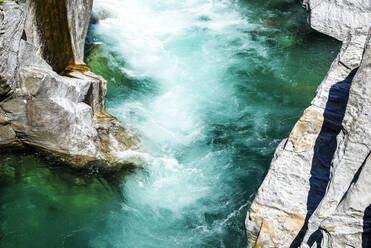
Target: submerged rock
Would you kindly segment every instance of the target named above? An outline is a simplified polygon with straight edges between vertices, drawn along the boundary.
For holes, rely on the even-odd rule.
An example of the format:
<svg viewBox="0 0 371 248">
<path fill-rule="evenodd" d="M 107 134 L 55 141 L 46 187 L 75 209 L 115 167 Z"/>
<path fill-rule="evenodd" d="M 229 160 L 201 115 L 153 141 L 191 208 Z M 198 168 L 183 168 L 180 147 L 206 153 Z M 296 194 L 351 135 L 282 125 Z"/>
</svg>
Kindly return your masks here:
<svg viewBox="0 0 371 248">
<path fill-rule="evenodd" d="M 121 159 L 114 154 L 130 149 L 135 150 L 139 148 L 139 141 L 133 131 L 125 127 L 114 117 L 105 111 L 104 102 L 106 91 L 106 81 L 101 77 L 91 72 L 88 66 L 83 63 L 85 38 L 87 33 L 92 5 L 92 0 L 44 1 L 17 1 L 5 0 L 1 11 L 0 38 L 0 147 L 17 145 L 35 148 L 66 162 L 75 168 L 96 168 L 106 171 L 116 171 L 134 162 Z"/>
<path fill-rule="evenodd" d="M 1 163 L 0 166 L 0 184 L 1 186 L 10 184 L 14 182 L 15 178 L 15 168 L 11 166 L 6 163 Z"/>
<path fill-rule="evenodd" d="M 370 208 L 371 200 L 370 181 L 371 165 L 370 161 L 371 141 L 371 119 L 369 114 L 371 110 L 371 28 L 371 1 L 320 1 L 308 0 L 303 3 L 310 12 L 309 22 L 314 29 L 343 41 L 341 50 L 331 67 L 326 77 L 318 88 L 317 93 L 310 106 L 306 110 L 291 132 L 289 137 L 278 146 L 269 171 L 259 190 L 247 214 L 246 225 L 248 241 L 258 247 L 370 247 Z"/>
</svg>

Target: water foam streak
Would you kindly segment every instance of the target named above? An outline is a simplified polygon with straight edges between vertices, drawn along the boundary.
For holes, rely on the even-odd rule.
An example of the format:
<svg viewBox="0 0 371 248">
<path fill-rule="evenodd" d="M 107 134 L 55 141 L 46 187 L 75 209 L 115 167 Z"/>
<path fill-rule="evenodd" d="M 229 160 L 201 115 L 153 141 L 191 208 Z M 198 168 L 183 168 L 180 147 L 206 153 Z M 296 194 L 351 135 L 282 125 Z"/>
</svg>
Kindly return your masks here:
<svg viewBox="0 0 371 248">
<path fill-rule="evenodd" d="M 136 0 L 101 0 L 94 3 L 94 14 L 99 21 L 93 27 L 94 38 L 101 43 L 102 53 L 108 54 L 110 66 L 118 67 L 125 80 L 115 82 L 117 91 L 108 100 L 109 110 L 127 124 L 138 129 L 147 153 L 124 152 L 119 156 L 142 161 L 144 169 L 137 171 L 123 182 L 124 201 L 121 212 L 112 213 L 112 234 L 94 240 L 94 247 L 106 246 L 108 239 L 111 247 L 239 247 L 245 243 L 243 220 L 247 206 L 264 174 L 271 155 L 281 136 L 273 133 L 288 132 L 289 128 L 276 121 L 281 117 L 288 119 L 298 113 L 276 88 L 289 87 L 289 77 L 281 67 L 290 60 L 284 50 L 294 44 L 294 39 L 277 31 L 276 27 L 264 24 L 266 20 L 256 20 L 254 11 L 236 0 L 186 0 L 182 1 Z M 273 40 L 277 40 L 276 46 L 267 46 Z"/>
</svg>

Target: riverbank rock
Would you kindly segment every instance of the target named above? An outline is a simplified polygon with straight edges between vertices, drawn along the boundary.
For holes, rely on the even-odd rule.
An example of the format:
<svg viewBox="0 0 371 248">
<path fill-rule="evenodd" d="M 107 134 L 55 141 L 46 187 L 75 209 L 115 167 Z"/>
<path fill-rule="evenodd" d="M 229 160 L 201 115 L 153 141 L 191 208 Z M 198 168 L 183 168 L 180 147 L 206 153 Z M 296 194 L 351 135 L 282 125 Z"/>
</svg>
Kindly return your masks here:
<svg viewBox="0 0 371 248">
<path fill-rule="evenodd" d="M 249 242 L 257 247 L 371 247 L 371 200 L 370 181 L 371 165 L 370 161 L 371 141 L 371 29 L 371 1 L 320 1 L 310 0 L 303 3 L 309 12 L 309 23 L 315 29 L 342 41 L 343 45 L 325 78 L 318 88 L 315 98 L 294 127 L 288 138 L 281 142 L 272 160 L 269 172 L 259 189 L 246 217 L 246 229 Z"/>
<path fill-rule="evenodd" d="M 92 168 L 108 171 L 116 171 L 128 165 L 132 165 L 134 161 L 122 160 L 114 154 L 127 150 L 135 150 L 139 148 L 139 142 L 134 132 L 128 128 L 124 127 L 117 119 L 105 111 L 104 102 L 106 91 L 106 81 L 101 77 L 92 73 L 83 61 L 85 39 L 87 32 L 92 5 L 92 0 L 76 0 L 58 1 L 50 0 L 20 1 L 4 0 L 0 14 L 0 146 L 4 147 L 15 145 L 34 148 L 63 161 L 76 168 Z"/>
</svg>

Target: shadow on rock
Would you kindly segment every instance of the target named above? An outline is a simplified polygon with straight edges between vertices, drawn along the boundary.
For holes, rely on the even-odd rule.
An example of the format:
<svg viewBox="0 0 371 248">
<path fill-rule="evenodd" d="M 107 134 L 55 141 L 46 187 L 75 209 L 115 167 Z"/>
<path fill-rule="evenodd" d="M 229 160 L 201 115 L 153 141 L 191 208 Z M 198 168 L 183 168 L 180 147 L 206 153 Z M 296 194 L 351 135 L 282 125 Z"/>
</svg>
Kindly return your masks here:
<svg viewBox="0 0 371 248">
<path fill-rule="evenodd" d="M 362 242 L 362 248 L 367 248 L 371 247 L 371 203 L 365 210 L 363 220 L 363 225 Z"/>
<path fill-rule="evenodd" d="M 298 247 L 302 242 L 305 234 L 308 228 L 308 221 L 325 195 L 326 190 L 330 177 L 330 168 L 333 157 L 337 147 L 337 142 L 336 138 L 342 128 L 342 122 L 344 117 L 349 95 L 350 86 L 358 67 L 349 74 L 345 80 L 336 83 L 331 87 L 324 112 L 324 122 L 321 129 L 314 146 L 314 155 L 312 161 L 310 184 L 310 188 L 307 200 L 307 213 L 304 225 L 292 243 L 290 248 Z M 321 233 L 317 231 L 312 234 L 307 245 L 312 246 L 315 241 L 320 242 L 321 238 Z"/>
</svg>

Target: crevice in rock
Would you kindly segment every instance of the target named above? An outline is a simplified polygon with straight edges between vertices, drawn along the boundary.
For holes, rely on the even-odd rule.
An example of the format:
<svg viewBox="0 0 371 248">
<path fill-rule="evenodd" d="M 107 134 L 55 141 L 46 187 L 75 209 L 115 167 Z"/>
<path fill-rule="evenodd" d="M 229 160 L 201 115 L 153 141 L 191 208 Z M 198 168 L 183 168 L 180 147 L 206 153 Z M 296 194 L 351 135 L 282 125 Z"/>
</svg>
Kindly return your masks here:
<svg viewBox="0 0 371 248">
<path fill-rule="evenodd" d="M 7 96 L 7 95 L 11 90 L 11 89 L 5 78 L 0 75 L 0 102 L 4 100 Z"/>
<path fill-rule="evenodd" d="M 83 101 L 85 103 L 93 108 L 93 102 L 94 98 L 93 93 L 93 84 L 91 84 Z"/>
<path fill-rule="evenodd" d="M 25 31 L 23 30 L 22 36 L 21 39 L 24 39 L 22 40 L 27 41 L 27 36 Z"/>
<path fill-rule="evenodd" d="M 308 241 L 308 245 L 311 247 L 313 247 L 313 244 L 316 243 L 316 247 L 319 248 L 321 248 L 321 242 L 323 238 L 323 234 L 321 232 L 319 228 L 317 231 L 313 232 L 313 234 L 309 237 Z M 325 229 L 324 231 L 326 231 Z"/>
<path fill-rule="evenodd" d="M 346 197 L 349 191 L 349 190 L 353 184 L 354 185 L 357 182 L 360 174 L 364 167 L 364 166 L 369 158 L 370 158 L 371 154 L 371 151 L 367 156 L 364 161 L 355 174 L 347 190 L 339 202 L 338 206 L 339 205 L 341 204 L 341 203 Z"/>
<path fill-rule="evenodd" d="M 367 248 L 371 247 L 371 203 L 365 210 L 363 220 L 363 224 L 362 241 L 362 248 Z"/>
</svg>

